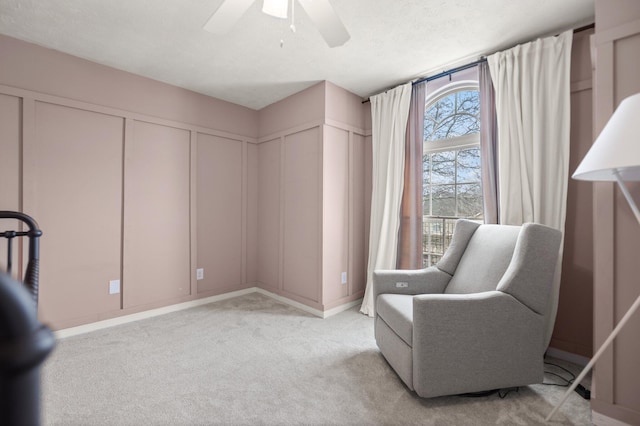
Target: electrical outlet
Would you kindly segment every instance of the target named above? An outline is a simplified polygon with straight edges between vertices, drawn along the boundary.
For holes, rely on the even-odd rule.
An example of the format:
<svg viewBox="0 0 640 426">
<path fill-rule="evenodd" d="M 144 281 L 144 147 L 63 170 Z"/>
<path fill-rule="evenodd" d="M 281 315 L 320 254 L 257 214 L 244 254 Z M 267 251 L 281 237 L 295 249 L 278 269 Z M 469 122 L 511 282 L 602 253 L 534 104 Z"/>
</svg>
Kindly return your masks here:
<svg viewBox="0 0 640 426">
<path fill-rule="evenodd" d="M 198 268 L 196 271 L 196 278 L 197 280 L 201 280 L 204 279 L 204 269 L 202 268 Z"/>
<path fill-rule="evenodd" d="M 397 287 L 395 288 L 407 288 L 408 286 L 408 282 L 396 282 L 395 286 Z"/>
<path fill-rule="evenodd" d="M 120 280 L 110 280 L 109 283 L 109 294 L 119 294 L 120 292 Z"/>
<path fill-rule="evenodd" d="M 347 272 L 342 272 L 341 275 L 341 284 L 347 284 Z"/>
</svg>

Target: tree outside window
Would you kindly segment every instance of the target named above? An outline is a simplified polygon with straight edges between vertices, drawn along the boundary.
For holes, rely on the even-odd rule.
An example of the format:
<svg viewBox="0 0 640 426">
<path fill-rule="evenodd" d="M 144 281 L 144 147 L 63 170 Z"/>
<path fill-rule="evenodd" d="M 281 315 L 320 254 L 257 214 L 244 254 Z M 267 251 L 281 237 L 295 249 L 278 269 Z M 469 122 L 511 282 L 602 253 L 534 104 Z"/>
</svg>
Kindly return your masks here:
<svg viewBox="0 0 640 426">
<path fill-rule="evenodd" d="M 480 108 L 478 87 L 477 82 L 466 81 L 447 85 L 426 99 L 425 106 L 423 160 L 423 205 L 424 209 L 423 262 L 425 267 L 436 263 L 449 245 L 455 220 L 459 218 L 468 218 L 481 221 L 483 216 L 479 139 L 480 121 L 479 112 Z"/>
</svg>

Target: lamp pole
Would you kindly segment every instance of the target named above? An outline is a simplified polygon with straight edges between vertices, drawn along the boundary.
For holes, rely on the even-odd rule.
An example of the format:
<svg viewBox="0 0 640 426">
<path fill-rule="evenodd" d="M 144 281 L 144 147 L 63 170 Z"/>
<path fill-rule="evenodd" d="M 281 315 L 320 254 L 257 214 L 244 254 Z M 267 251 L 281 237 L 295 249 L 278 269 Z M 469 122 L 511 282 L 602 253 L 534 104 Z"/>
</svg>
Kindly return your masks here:
<svg viewBox="0 0 640 426">
<path fill-rule="evenodd" d="M 560 401 L 545 419 L 545 421 L 549 421 L 573 391 L 595 364 L 604 352 L 610 345 L 631 317 L 640 307 L 640 294 L 628 311 L 625 314 L 617 325 L 576 379 L 565 393 Z M 612 171 L 621 190 L 632 210 L 639 224 L 640 224 L 640 211 L 637 206 L 620 175 L 617 168 Z"/>
</svg>

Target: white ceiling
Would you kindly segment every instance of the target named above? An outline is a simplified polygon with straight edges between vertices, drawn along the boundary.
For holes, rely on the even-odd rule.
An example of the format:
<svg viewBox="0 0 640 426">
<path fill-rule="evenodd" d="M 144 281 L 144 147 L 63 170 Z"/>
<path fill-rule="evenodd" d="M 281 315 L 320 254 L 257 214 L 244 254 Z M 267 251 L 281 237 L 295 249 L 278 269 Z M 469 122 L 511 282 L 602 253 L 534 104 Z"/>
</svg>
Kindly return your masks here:
<svg viewBox="0 0 640 426">
<path fill-rule="evenodd" d="M 323 80 L 328 80 L 364 98 L 417 77 L 435 73 L 444 69 L 523 42 L 593 22 L 595 0 L 330 0 L 351 35 L 351 39 L 343 46 L 329 49 L 300 6 L 296 8 L 296 34 L 288 30 L 289 23 L 261 13 L 262 0 L 257 0 L 227 35 L 219 36 L 206 32 L 201 28 L 223 0 L 0 0 L 0 33 L 255 109 L 259 109 Z"/>
</svg>

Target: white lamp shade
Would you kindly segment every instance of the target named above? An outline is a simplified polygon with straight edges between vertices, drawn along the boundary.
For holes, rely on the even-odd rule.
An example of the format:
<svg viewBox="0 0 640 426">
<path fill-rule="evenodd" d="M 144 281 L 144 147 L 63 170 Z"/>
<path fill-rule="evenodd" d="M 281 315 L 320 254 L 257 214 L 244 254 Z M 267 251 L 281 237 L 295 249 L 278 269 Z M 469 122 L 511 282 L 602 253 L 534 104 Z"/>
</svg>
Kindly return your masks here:
<svg viewBox="0 0 640 426">
<path fill-rule="evenodd" d="M 288 10 L 288 0 L 264 0 L 263 5 L 262 12 L 271 16 L 279 18 L 286 19 Z"/>
<path fill-rule="evenodd" d="M 613 171 L 617 170 L 624 181 L 640 181 L 640 93 L 631 96 L 623 100 L 606 125 L 572 176 L 574 179 L 594 181 L 616 181 Z"/>
</svg>

